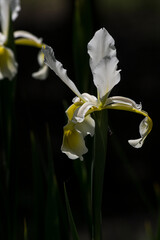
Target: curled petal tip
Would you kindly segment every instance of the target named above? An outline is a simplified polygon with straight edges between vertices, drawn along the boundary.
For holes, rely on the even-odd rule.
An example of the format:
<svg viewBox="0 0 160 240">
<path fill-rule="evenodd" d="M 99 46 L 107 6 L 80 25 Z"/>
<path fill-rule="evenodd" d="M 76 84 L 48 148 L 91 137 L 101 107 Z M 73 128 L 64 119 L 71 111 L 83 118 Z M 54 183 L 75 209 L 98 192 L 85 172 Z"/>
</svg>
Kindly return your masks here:
<svg viewBox="0 0 160 240">
<path fill-rule="evenodd" d="M 132 147 L 137 148 L 141 148 L 143 144 L 144 140 L 141 138 L 133 140 L 128 140 L 128 142 Z"/>
</svg>

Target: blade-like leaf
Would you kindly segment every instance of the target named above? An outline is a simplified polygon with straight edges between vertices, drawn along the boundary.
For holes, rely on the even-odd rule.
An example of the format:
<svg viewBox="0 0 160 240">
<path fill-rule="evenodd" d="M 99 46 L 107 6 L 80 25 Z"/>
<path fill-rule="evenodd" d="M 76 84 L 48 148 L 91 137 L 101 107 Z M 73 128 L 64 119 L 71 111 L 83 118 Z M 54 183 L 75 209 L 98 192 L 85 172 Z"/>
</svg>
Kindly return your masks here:
<svg viewBox="0 0 160 240">
<path fill-rule="evenodd" d="M 78 84 L 78 88 L 79 88 L 81 92 L 88 92 L 89 84 L 89 75 L 90 71 L 89 66 L 89 58 L 87 54 L 87 45 L 92 35 L 92 27 L 91 0 L 75 0 L 74 3 L 74 7 L 73 28 L 73 43 L 74 63 L 76 80 Z"/>
<path fill-rule="evenodd" d="M 68 197 L 65 184 L 64 185 L 64 191 L 66 203 L 66 205 L 68 216 L 70 227 L 72 238 L 74 240 L 79 240 L 79 238 L 75 223 L 73 217 L 70 206 Z"/>
<path fill-rule="evenodd" d="M 58 240 L 60 240 L 60 229 L 59 210 L 59 197 L 57 181 L 54 169 L 53 158 L 52 154 L 51 141 L 49 133 L 49 129 L 47 127 L 47 145 L 48 165 L 48 188 L 46 205 L 45 222 L 45 239 L 48 240 L 52 238 Z"/>
</svg>

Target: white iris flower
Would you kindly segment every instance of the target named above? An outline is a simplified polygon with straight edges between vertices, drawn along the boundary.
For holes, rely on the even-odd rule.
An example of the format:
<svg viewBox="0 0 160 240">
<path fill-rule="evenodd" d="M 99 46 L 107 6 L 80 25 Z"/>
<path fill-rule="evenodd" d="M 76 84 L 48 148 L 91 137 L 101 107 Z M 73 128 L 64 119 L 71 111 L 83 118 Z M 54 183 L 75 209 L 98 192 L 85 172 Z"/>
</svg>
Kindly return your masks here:
<svg viewBox="0 0 160 240">
<path fill-rule="evenodd" d="M 45 62 L 61 79 L 77 96 L 73 100 L 73 104 L 67 109 L 66 113 L 68 118 L 68 122 L 66 126 L 64 126 L 64 131 L 62 147 L 62 152 L 66 153 L 69 158 L 74 159 L 78 158 L 83 159 L 83 155 L 88 151 L 84 140 L 85 136 L 89 134 L 92 136 L 94 135 L 95 125 L 95 120 L 91 117 L 91 113 L 105 109 L 110 109 L 123 110 L 137 113 L 142 115 L 145 117 L 139 126 L 140 138 L 133 140 L 128 140 L 129 144 L 136 148 L 140 148 L 142 146 L 145 139 L 151 130 L 152 128 L 152 121 L 146 112 L 142 110 L 142 105 L 136 103 L 132 100 L 128 98 L 119 96 L 109 97 L 109 95 L 112 89 L 120 80 L 120 70 L 117 70 L 118 58 L 117 60 L 116 53 L 115 44 L 114 40 L 104 27 L 96 32 L 94 36 L 88 44 L 88 53 L 90 57 L 90 66 L 93 76 L 93 82 L 97 89 L 97 97 L 86 93 L 81 94 L 78 90 L 74 83 L 68 78 L 66 71 L 63 67 L 61 63 L 55 59 L 54 53 L 51 47 L 45 46 L 42 50 L 45 56 Z"/>
<path fill-rule="evenodd" d="M 9 29 L 10 19 L 10 14 L 12 22 L 16 19 L 21 8 L 20 4 L 20 0 L 0 0 L 0 30 L 1 28 L 0 37 L 0 80 L 6 78 L 10 80 L 14 78 L 17 73 L 18 64 L 16 61 L 14 53 L 8 46 Z M 40 48 L 43 46 L 42 41 L 42 39 L 38 39 L 37 37 L 32 34 L 25 31 L 15 31 L 14 34 L 15 44 L 34 46 L 38 48 Z M 42 53 L 41 52 L 38 56 L 38 61 L 41 67 L 39 71 L 35 73 L 32 74 L 33 77 L 40 79 L 44 79 L 47 77 L 48 69 L 43 63 L 43 59 L 44 57 Z"/>
</svg>

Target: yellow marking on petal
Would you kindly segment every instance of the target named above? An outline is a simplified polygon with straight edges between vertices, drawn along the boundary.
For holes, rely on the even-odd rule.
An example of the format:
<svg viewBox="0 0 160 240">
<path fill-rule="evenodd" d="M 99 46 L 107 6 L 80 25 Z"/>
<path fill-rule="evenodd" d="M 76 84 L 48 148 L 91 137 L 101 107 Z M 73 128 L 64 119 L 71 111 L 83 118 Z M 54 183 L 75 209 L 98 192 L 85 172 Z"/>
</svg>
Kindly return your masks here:
<svg viewBox="0 0 160 240">
<path fill-rule="evenodd" d="M 79 157 L 82 161 L 83 159 L 82 155 L 86 153 L 88 150 L 85 145 L 85 142 L 83 136 L 80 132 L 75 129 L 75 125 L 71 122 L 69 122 L 64 128 L 63 142 L 62 144 L 61 151 L 67 154 L 69 158 L 74 159 L 78 158 Z"/>
<path fill-rule="evenodd" d="M 67 116 L 70 121 L 71 121 L 77 108 L 81 106 L 83 104 L 79 102 L 77 103 L 75 103 L 70 106 L 66 111 Z"/>
<path fill-rule="evenodd" d="M 40 48 L 44 47 L 45 45 L 41 43 L 39 43 L 31 39 L 21 38 L 17 39 L 16 38 L 15 43 L 16 45 L 20 45 L 31 46 L 35 47 Z"/>
<path fill-rule="evenodd" d="M 73 149 L 73 152 L 79 145 L 79 133 L 73 128 L 74 129 L 66 130 L 64 128 L 64 138 L 63 145 L 69 149 Z"/>
<path fill-rule="evenodd" d="M 7 61 L 9 58 L 9 54 L 6 48 L 2 46 L 0 46 L 0 68 L 6 65 Z"/>
</svg>

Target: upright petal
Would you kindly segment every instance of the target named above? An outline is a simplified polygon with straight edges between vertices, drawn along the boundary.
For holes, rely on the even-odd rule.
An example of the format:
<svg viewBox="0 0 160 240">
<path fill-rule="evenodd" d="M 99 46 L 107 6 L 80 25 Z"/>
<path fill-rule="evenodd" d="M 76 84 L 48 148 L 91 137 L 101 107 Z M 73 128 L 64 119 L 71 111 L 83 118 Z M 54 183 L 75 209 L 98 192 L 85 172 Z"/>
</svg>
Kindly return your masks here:
<svg viewBox="0 0 160 240">
<path fill-rule="evenodd" d="M 90 65 L 93 75 L 93 79 L 94 83 L 98 90 L 98 93 L 101 99 L 105 96 L 108 95 L 111 90 L 120 80 L 120 74 L 117 70 L 118 58 L 117 60 L 116 53 L 115 44 L 114 40 L 104 27 L 103 28 L 98 31 L 97 31 L 92 39 L 88 44 L 88 53 L 90 57 Z"/>
<path fill-rule="evenodd" d="M 80 160 L 83 160 L 83 154 L 87 153 L 88 149 L 86 148 L 84 138 L 82 133 L 75 129 L 73 124 L 69 122 L 64 128 L 63 142 L 62 145 L 61 149 L 63 153 L 64 153 L 71 159 L 75 159 L 80 158 Z"/>
<path fill-rule="evenodd" d="M 6 39 L 4 40 L 6 41 L 8 37 L 9 25 L 10 8 L 10 0 L 0 0 L 0 21 L 2 34 L 4 35 Z"/>
<path fill-rule="evenodd" d="M 64 69 L 62 64 L 58 61 L 56 59 L 52 48 L 46 45 L 43 49 L 42 47 L 42 52 L 43 52 L 45 56 L 45 60 L 44 61 L 55 73 L 75 94 L 81 99 L 85 101 L 83 97 L 80 93 L 75 85 L 68 77 L 66 71 L 66 69 Z"/>
<path fill-rule="evenodd" d="M 142 146 L 143 144 L 145 139 L 152 129 L 153 123 L 152 124 L 152 120 L 149 116 L 148 113 L 142 110 L 142 106 L 141 104 L 137 104 L 132 100 L 128 98 L 120 97 L 110 97 L 112 98 L 108 98 L 108 104 L 103 108 L 110 109 L 121 110 L 133 112 L 144 116 L 145 117 L 140 124 L 139 128 L 140 136 L 140 137 L 141 138 L 128 140 L 129 144 L 134 147 L 137 148 L 143 147 Z M 110 101 L 112 102 L 109 103 L 109 100 Z"/>
<path fill-rule="evenodd" d="M 13 21 L 17 18 L 18 14 L 21 9 L 21 7 L 20 0 L 10 0 L 11 14 L 11 15 Z"/>
</svg>

